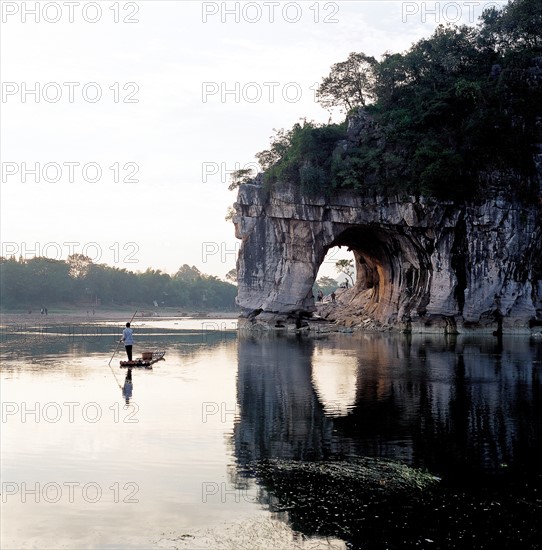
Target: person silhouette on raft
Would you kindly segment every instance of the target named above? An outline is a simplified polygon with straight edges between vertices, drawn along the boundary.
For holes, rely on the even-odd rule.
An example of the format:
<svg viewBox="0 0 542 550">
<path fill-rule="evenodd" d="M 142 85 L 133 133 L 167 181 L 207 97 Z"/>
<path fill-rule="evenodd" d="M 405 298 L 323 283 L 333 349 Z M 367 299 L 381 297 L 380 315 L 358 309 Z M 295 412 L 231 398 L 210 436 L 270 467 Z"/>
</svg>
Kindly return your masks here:
<svg viewBox="0 0 542 550">
<path fill-rule="evenodd" d="M 124 342 L 126 352 L 128 361 L 132 361 L 133 334 L 133 330 L 130 327 L 130 322 L 126 322 L 126 327 L 123 331 L 123 334 L 120 342 Z"/>
</svg>

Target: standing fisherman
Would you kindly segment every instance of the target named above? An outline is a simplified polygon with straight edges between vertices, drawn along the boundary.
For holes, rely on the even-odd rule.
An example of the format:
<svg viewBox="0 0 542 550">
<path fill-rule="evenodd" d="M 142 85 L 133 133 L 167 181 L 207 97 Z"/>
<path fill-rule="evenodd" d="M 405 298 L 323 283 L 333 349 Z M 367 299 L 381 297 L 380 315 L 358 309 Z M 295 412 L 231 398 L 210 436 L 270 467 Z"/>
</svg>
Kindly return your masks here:
<svg viewBox="0 0 542 550">
<path fill-rule="evenodd" d="M 124 342 L 126 352 L 128 359 L 128 361 L 132 361 L 132 357 L 133 335 L 133 331 L 130 327 L 130 322 L 126 323 L 126 327 L 123 331 L 123 334 L 120 342 Z"/>
</svg>

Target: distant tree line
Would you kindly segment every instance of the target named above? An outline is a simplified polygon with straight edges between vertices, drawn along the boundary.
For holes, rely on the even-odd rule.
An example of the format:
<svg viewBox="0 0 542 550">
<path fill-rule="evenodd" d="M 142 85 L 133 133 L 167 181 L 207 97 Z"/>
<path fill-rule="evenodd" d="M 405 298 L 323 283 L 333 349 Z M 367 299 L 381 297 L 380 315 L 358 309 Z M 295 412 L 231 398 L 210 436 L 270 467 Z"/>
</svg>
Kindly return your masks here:
<svg viewBox="0 0 542 550">
<path fill-rule="evenodd" d="M 127 304 L 137 304 L 153 306 L 155 302 L 162 307 L 182 307 L 200 311 L 209 310 L 231 310 L 235 309 L 236 286 L 211 275 L 202 274 L 195 266 L 184 265 L 173 275 L 150 269 L 137 273 L 101 264 L 94 264 L 91 259 L 79 254 L 74 254 L 65 261 L 39 257 L 30 259 L 0 258 L 0 300 L 3 307 L 10 308 L 32 308 L 49 307 L 54 304 L 81 304 L 111 306 Z"/>
<path fill-rule="evenodd" d="M 327 276 L 323 276 L 316 280 L 313 286 L 313 294 L 316 298 L 320 290 L 323 294 L 325 296 L 329 295 L 339 287 L 339 283 L 334 279 Z"/>
<path fill-rule="evenodd" d="M 329 75 L 324 78 L 318 91 L 318 98 L 323 107 L 330 109 L 339 108 L 349 116 L 364 113 L 366 129 L 360 140 L 353 143 L 348 131 L 348 116 L 342 124 L 318 124 L 308 121 L 296 124 L 289 130 L 280 129 L 272 139 L 270 148 L 256 155 L 264 175 L 256 180 L 268 186 L 283 181 L 295 184 L 304 192 L 323 192 L 330 195 L 337 189 L 357 189 L 361 192 L 417 194 L 461 201 L 498 188 L 516 189 L 525 200 L 537 201 L 539 192 L 534 156 L 536 144 L 542 142 L 542 2 L 538 0 L 512 0 L 501 9 L 493 7 L 484 12 L 477 26 L 440 25 L 431 37 L 420 40 L 404 53 L 385 53 L 379 61 L 362 53 L 351 53 L 346 61 L 333 65 Z M 250 175 L 242 171 L 233 175 L 232 186 L 248 182 Z"/>
</svg>

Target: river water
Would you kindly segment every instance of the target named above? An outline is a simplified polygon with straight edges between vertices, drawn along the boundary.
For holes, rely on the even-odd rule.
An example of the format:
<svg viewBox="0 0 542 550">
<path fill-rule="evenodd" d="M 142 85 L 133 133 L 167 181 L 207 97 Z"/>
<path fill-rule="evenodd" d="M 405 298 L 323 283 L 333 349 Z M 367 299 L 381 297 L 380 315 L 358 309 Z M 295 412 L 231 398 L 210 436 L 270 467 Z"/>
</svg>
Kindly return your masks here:
<svg viewBox="0 0 542 550">
<path fill-rule="evenodd" d="M 542 341 L 530 338 L 421 337 L 386 334 L 334 334 L 313 338 L 302 335 L 253 335 L 237 332 L 235 320 L 150 320 L 134 323 L 136 357 L 143 350 L 166 350 L 166 360 L 149 369 L 132 369 L 130 382 L 118 363 L 125 353 L 122 349 L 109 364 L 122 327 L 116 323 L 10 325 L 2 329 L 1 401 L 2 549 L 37 548 L 101 549 L 192 548 L 270 549 L 309 548 L 540 548 L 542 537 L 542 389 Z M 329 483 L 322 473 L 296 475 L 291 465 L 343 465 L 374 459 L 377 488 Z M 433 485 L 391 490 L 379 469 L 384 464 L 404 465 L 407 479 L 415 480 L 418 473 L 431 475 Z M 258 469 L 272 460 L 286 467 L 286 484 Z"/>
</svg>

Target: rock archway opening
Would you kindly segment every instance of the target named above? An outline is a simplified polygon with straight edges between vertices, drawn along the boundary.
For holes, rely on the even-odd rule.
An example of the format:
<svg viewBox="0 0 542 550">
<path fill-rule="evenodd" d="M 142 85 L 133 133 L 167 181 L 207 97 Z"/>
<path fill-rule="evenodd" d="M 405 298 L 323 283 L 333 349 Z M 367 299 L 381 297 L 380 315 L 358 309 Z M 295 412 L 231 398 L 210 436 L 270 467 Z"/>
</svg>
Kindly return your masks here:
<svg viewBox="0 0 542 550">
<path fill-rule="evenodd" d="M 326 247 L 326 251 L 339 247 L 353 254 L 355 275 L 353 287 L 338 292 L 336 303 L 319 309 L 320 313 L 328 319 L 339 320 L 347 324 L 356 324 L 364 317 L 391 323 L 409 320 L 411 314 L 423 315 L 428 302 L 427 291 L 430 280 L 430 251 L 425 250 L 412 238 L 399 232 L 394 228 L 389 230 L 367 226 L 359 226 L 346 228 Z"/>
<path fill-rule="evenodd" d="M 271 188 L 256 183 L 240 185 L 233 219 L 237 237 L 242 241 L 237 264 L 238 302 L 247 326 L 298 327 L 302 319 L 313 317 L 315 311 L 324 316 L 315 300 L 313 286 L 326 253 L 337 245 L 350 250 L 354 257 L 356 276 L 354 287 L 346 290 L 341 298 L 341 306 L 325 315 L 328 319 L 365 328 L 365 315 L 380 326 L 416 332 L 468 332 L 476 328 L 501 332 L 532 331 L 528 324 L 540 320 L 542 311 L 541 234 L 540 214 L 536 207 L 506 199 L 485 197 L 469 204 L 453 204 L 425 198 L 401 196 L 370 196 L 339 189 L 332 200 L 320 195 L 303 196 L 298 188 L 284 182 Z"/>
<path fill-rule="evenodd" d="M 313 294 L 318 302 L 322 301 L 321 296 L 326 301 L 330 300 L 332 293 L 353 287 L 356 281 L 356 277 L 355 258 L 353 252 L 345 247 L 339 246 L 335 246 L 328 249 L 323 260 L 318 269 L 315 283 L 313 287 Z"/>
</svg>

